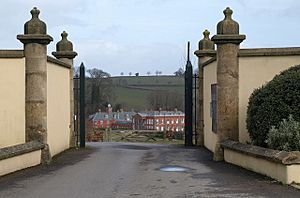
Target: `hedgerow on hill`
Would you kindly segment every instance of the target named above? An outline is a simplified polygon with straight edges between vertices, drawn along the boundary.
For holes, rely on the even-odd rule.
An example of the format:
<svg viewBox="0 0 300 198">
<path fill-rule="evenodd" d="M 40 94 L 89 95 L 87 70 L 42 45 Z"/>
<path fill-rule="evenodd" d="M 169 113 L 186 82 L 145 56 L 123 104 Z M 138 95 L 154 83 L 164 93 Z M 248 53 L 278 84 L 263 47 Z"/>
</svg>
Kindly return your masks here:
<svg viewBox="0 0 300 198">
<path fill-rule="evenodd" d="M 267 147 L 266 141 L 268 136 L 269 131 L 273 125 L 276 128 L 278 128 L 280 123 L 283 119 L 287 119 L 291 114 L 296 121 L 300 121 L 300 65 L 289 68 L 290 69 L 286 70 L 275 76 L 272 80 L 262 87 L 255 90 L 250 97 L 247 112 L 247 119 L 246 121 L 249 134 L 252 141 L 255 145 Z"/>
</svg>

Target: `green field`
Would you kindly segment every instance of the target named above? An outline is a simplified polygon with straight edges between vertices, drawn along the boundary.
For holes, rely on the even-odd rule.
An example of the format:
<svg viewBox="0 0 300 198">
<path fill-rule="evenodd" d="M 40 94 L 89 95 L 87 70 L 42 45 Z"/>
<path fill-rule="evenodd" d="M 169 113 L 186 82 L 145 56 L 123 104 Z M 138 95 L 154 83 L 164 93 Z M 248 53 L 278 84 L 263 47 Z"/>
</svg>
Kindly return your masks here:
<svg viewBox="0 0 300 198">
<path fill-rule="evenodd" d="M 184 78 L 175 76 L 126 76 L 120 77 L 112 77 L 114 88 L 115 97 L 114 104 L 121 104 L 125 110 L 130 110 L 132 109 L 141 111 L 151 107 L 149 103 L 149 99 L 150 95 L 158 91 L 174 93 L 179 93 L 184 94 Z"/>
</svg>

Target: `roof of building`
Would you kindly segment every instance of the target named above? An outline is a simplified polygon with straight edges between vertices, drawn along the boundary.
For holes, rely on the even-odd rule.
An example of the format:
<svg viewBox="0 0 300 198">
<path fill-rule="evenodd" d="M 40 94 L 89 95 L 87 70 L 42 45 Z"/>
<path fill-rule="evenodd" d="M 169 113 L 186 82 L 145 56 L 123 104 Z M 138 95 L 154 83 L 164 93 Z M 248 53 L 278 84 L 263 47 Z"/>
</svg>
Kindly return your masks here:
<svg viewBox="0 0 300 198">
<path fill-rule="evenodd" d="M 172 116 L 182 116 L 186 115 L 182 112 L 180 111 L 145 111 L 147 112 L 142 112 L 136 113 L 142 117 L 148 117 L 146 116 L 157 117 Z"/>
<path fill-rule="evenodd" d="M 137 113 L 133 112 L 113 112 L 110 114 L 106 112 L 97 112 L 96 114 L 92 115 L 91 114 L 91 118 L 93 121 L 102 120 L 111 120 L 124 121 L 131 120 L 132 116 Z"/>
</svg>

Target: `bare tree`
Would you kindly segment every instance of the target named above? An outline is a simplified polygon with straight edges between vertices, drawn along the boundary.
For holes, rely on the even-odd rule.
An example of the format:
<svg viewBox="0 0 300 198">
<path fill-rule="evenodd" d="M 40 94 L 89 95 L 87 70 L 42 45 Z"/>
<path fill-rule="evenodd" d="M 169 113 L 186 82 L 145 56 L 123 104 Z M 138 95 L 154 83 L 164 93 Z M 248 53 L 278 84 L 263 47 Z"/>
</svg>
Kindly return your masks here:
<svg viewBox="0 0 300 198">
<path fill-rule="evenodd" d="M 150 76 L 151 72 L 149 71 L 148 70 L 147 75 Z"/>
<path fill-rule="evenodd" d="M 103 109 L 107 106 L 105 105 L 109 103 L 113 100 L 114 96 L 113 89 L 113 83 L 109 73 L 108 73 L 96 68 L 95 68 L 87 70 L 88 76 L 86 86 L 87 86 L 86 91 L 86 99 L 87 113 L 89 114 L 93 113 L 99 109 L 105 110 Z"/>
<path fill-rule="evenodd" d="M 129 72 L 129 76 L 133 75 L 132 74 L 132 72 Z"/>
<path fill-rule="evenodd" d="M 175 77 L 176 76 L 180 76 L 178 77 L 184 76 L 185 71 L 181 68 L 178 69 L 178 70 L 174 72 Z"/>
<path fill-rule="evenodd" d="M 80 68 L 78 67 L 74 67 L 73 70 L 74 74 L 73 72 L 74 77 L 79 77 L 80 72 Z"/>
<path fill-rule="evenodd" d="M 125 74 L 122 72 L 119 74 L 122 76 Z"/>
</svg>

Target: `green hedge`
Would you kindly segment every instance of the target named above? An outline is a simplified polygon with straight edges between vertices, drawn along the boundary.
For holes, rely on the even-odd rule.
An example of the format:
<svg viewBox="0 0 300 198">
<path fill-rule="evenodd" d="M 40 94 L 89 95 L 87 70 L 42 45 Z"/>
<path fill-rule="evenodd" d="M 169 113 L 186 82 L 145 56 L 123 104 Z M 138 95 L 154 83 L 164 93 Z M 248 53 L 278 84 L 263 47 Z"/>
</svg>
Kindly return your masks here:
<svg viewBox="0 0 300 198">
<path fill-rule="evenodd" d="M 287 119 L 291 114 L 296 121 L 300 121 L 300 64 L 284 71 L 280 74 L 274 77 L 272 81 L 260 88 L 255 90 L 250 97 L 247 112 L 247 120 L 246 120 L 248 132 L 252 141 L 255 145 L 267 147 L 266 141 L 269 131 L 272 126 L 278 128 L 279 124 L 283 119 Z"/>
</svg>

